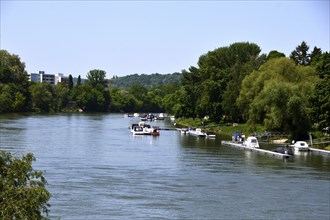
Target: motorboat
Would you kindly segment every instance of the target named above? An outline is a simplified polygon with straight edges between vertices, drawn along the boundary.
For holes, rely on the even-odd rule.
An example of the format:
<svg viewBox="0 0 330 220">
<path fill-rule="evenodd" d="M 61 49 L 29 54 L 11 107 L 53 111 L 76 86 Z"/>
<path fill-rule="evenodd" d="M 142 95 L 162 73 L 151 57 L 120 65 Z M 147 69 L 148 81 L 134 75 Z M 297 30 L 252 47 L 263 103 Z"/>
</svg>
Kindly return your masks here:
<svg viewBox="0 0 330 220">
<path fill-rule="evenodd" d="M 206 133 L 205 132 L 201 132 L 203 131 L 199 128 L 195 128 L 197 129 L 193 129 L 189 130 L 189 134 L 200 137 L 206 137 Z"/>
<path fill-rule="evenodd" d="M 157 136 L 160 135 L 159 129 L 156 127 L 145 127 L 144 130 L 144 134 L 147 135 Z"/>
<path fill-rule="evenodd" d="M 164 113 L 160 113 L 159 115 L 154 118 L 157 120 L 164 120 Z"/>
<path fill-rule="evenodd" d="M 157 127 L 153 127 L 150 125 L 145 123 L 145 121 L 141 121 L 137 124 L 132 124 L 131 128 L 131 132 L 139 135 L 151 135 L 156 136 L 160 135 L 159 128 Z"/>
<path fill-rule="evenodd" d="M 243 145 L 247 147 L 254 148 L 259 148 L 259 144 L 257 138 L 253 136 L 248 136 L 250 137 L 247 137 L 246 141 L 243 142 Z"/>
<path fill-rule="evenodd" d="M 189 129 L 187 128 L 181 128 L 180 130 L 181 134 L 188 134 L 189 133 Z"/>
<path fill-rule="evenodd" d="M 138 124 L 132 124 L 130 128 L 129 128 L 133 134 L 134 127 L 136 127 L 140 125 Z"/>
<path fill-rule="evenodd" d="M 207 138 L 216 138 L 216 134 L 213 132 L 205 132 Z"/>
<path fill-rule="evenodd" d="M 139 126 L 134 126 L 132 130 L 132 134 L 135 135 L 144 135 L 144 131 L 143 127 Z"/>
<path fill-rule="evenodd" d="M 309 152 L 309 150 L 310 150 L 308 145 L 307 142 L 303 141 L 298 141 L 290 145 L 288 145 L 288 149 L 289 147 L 294 153 L 295 154 L 300 154 L 302 152 Z"/>
</svg>

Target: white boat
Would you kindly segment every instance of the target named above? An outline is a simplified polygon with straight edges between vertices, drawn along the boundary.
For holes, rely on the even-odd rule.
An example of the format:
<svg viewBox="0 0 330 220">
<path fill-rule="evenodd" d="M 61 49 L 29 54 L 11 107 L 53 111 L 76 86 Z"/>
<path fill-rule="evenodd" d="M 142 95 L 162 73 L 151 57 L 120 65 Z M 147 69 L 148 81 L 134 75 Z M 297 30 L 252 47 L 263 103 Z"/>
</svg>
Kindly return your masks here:
<svg viewBox="0 0 330 220">
<path fill-rule="evenodd" d="M 259 148 L 259 144 L 257 138 L 252 136 L 248 136 L 250 137 L 247 137 L 246 141 L 243 142 L 243 145 L 247 147 L 254 148 Z"/>
<path fill-rule="evenodd" d="M 159 120 L 164 120 L 164 113 L 160 113 L 157 117 L 156 115 L 156 119 Z"/>
<path fill-rule="evenodd" d="M 207 138 L 216 138 L 216 134 L 213 132 L 205 132 Z"/>
<path fill-rule="evenodd" d="M 309 152 L 309 150 L 310 150 L 308 145 L 307 142 L 303 141 L 298 141 L 293 144 L 288 146 L 293 152 L 295 154 L 300 154 L 302 152 Z"/>
<path fill-rule="evenodd" d="M 140 117 L 139 113 L 134 113 L 133 116 L 136 117 Z"/>
<path fill-rule="evenodd" d="M 187 128 L 183 128 L 179 129 L 182 135 L 183 134 L 188 134 L 189 133 L 189 129 Z"/>
<path fill-rule="evenodd" d="M 139 126 L 134 126 L 132 130 L 132 134 L 135 135 L 144 135 L 144 131 L 143 127 Z"/>
<path fill-rule="evenodd" d="M 196 130 L 193 129 L 189 130 L 189 134 L 200 137 L 206 137 L 206 133 L 205 132 L 201 132 L 203 131 L 199 128 L 194 129 Z"/>
<path fill-rule="evenodd" d="M 145 135 L 149 135 L 156 136 L 160 135 L 159 129 L 156 127 L 144 127 L 144 128 L 143 130 Z"/>
<path fill-rule="evenodd" d="M 135 126 L 136 127 L 140 125 L 138 124 L 132 124 L 131 127 L 128 128 L 131 130 L 132 134 Z"/>
</svg>

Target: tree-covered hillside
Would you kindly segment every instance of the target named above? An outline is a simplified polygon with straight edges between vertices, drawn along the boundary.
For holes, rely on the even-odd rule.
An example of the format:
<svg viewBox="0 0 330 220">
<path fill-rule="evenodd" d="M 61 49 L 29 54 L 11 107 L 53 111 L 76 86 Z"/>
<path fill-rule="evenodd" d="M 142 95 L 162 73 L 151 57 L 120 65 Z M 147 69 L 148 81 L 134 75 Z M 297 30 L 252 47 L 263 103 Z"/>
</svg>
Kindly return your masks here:
<svg viewBox="0 0 330 220">
<path fill-rule="evenodd" d="M 127 89 L 131 87 L 132 85 L 137 84 L 142 85 L 149 89 L 153 87 L 154 86 L 167 85 L 181 82 L 181 79 L 182 73 L 164 74 L 155 73 L 150 75 L 144 74 L 138 75 L 140 74 L 135 74 L 121 77 L 115 76 L 111 79 L 111 87 L 114 88 L 118 88 Z"/>
</svg>

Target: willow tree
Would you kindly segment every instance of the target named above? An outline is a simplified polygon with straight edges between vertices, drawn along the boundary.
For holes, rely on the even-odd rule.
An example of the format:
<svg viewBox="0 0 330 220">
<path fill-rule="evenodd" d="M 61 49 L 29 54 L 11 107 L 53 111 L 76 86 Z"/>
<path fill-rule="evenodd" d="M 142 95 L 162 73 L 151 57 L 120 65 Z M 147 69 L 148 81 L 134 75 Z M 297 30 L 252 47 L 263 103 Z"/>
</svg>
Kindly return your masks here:
<svg viewBox="0 0 330 220">
<path fill-rule="evenodd" d="M 276 131 L 283 131 L 291 134 L 292 138 L 299 139 L 305 136 L 311 125 L 308 115 L 308 98 L 309 94 L 317 80 L 314 67 L 297 65 L 291 60 L 287 58 L 279 58 L 277 59 L 271 59 L 260 67 L 259 70 L 254 71 L 245 78 L 242 83 L 242 87 L 237 103 L 244 112 L 248 119 L 248 123 L 253 131 L 255 124 L 264 124 L 267 130 Z"/>
</svg>

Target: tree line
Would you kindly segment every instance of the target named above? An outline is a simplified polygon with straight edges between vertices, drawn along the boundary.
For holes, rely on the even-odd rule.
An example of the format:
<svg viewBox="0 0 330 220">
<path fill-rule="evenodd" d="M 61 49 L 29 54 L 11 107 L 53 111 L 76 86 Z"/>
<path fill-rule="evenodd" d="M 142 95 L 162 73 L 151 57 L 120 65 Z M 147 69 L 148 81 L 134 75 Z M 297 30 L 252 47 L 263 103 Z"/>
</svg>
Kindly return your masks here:
<svg viewBox="0 0 330 220">
<path fill-rule="evenodd" d="M 166 85 L 172 84 L 175 83 L 179 83 L 181 80 L 181 73 L 175 72 L 177 73 L 168 74 L 164 74 L 154 73 L 149 75 L 145 74 L 134 74 L 122 77 L 114 76 L 111 79 L 111 87 L 121 88 L 125 89 L 129 89 L 132 85 L 137 84 L 143 85 L 149 89 L 150 89 L 155 86 Z"/>
<path fill-rule="evenodd" d="M 172 74 L 172 78 L 168 75 L 152 74 L 147 81 L 148 76 L 143 74 L 139 78 L 137 74 L 125 77 L 121 80 L 115 76 L 110 80 L 106 79 L 106 72 L 102 70 L 90 70 L 87 75 L 87 82 L 83 84 L 60 83 L 54 86 L 44 83 L 32 83 L 28 81 L 25 65 L 20 60 L 18 56 L 10 54 L 6 51 L 0 51 L 1 58 L 0 75 L 0 112 L 10 112 L 33 111 L 41 112 L 56 111 L 64 111 L 79 108 L 84 111 L 107 112 L 166 112 L 177 117 L 194 118 L 202 118 L 209 115 L 210 120 L 216 123 L 232 122 L 247 123 L 253 132 L 257 124 L 262 124 L 268 131 L 279 131 L 290 133 L 295 140 L 305 135 L 313 125 L 320 129 L 329 126 L 330 92 L 330 83 L 329 79 L 330 67 L 330 58 L 328 52 L 322 52 L 320 48 L 315 47 L 311 50 L 305 41 L 294 49 L 288 58 L 282 53 L 274 50 L 266 54 L 261 54 L 261 49 L 257 44 L 246 42 L 238 42 L 225 47 L 221 47 L 201 55 L 196 66 L 192 66 L 187 70 Z"/>
</svg>

